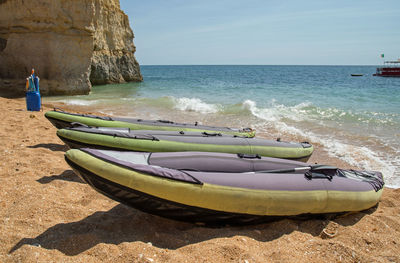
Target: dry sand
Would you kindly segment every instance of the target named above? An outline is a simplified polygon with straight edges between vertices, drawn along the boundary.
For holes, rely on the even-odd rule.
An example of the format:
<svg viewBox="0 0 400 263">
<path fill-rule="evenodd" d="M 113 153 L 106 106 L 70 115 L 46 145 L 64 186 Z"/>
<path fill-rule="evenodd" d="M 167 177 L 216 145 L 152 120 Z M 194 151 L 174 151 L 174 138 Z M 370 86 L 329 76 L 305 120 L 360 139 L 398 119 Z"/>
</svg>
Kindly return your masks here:
<svg viewBox="0 0 400 263">
<path fill-rule="evenodd" d="M 65 162 L 63 156 L 67 148 L 56 136 L 56 129 L 44 118 L 44 112 L 50 109 L 45 107 L 43 112 L 26 112 L 24 99 L 6 99 L 0 97 L 1 126 L 0 131 L 0 156 L 1 160 L 0 189 L 0 262 L 202 262 L 400 262 L 400 189 L 385 189 L 381 201 L 377 207 L 362 212 L 352 213 L 329 219 L 287 219 L 259 225 L 239 227 L 210 228 L 166 219 L 146 214 L 113 201 L 96 192 L 76 176 Z M 321 147 L 316 144 L 316 151 L 310 161 L 334 164 L 344 167 L 348 165 L 339 160 L 329 157 Z"/>
</svg>

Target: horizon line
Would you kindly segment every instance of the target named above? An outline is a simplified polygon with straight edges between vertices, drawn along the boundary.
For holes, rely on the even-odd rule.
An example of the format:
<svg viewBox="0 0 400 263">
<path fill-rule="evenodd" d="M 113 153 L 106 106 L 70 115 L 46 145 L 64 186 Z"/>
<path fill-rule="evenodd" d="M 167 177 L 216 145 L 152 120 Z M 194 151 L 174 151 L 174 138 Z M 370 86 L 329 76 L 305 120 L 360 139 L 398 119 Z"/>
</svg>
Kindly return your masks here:
<svg viewBox="0 0 400 263">
<path fill-rule="evenodd" d="M 339 64 L 140 64 L 140 66 L 381 66 L 378 64 L 347 64 L 343 65 Z"/>
</svg>

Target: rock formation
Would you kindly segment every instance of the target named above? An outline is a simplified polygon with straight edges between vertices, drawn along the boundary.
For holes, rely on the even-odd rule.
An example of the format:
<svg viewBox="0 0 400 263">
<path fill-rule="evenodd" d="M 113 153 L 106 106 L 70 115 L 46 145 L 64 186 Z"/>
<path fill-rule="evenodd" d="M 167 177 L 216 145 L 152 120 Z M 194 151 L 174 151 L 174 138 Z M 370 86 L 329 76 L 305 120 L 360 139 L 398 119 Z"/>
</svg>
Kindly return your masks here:
<svg viewBox="0 0 400 263">
<path fill-rule="evenodd" d="M 128 18 L 120 9 L 119 0 L 38 0 L 34 1 L 14 0 L 0 0 L 0 90 L 3 94 L 24 95 L 25 79 L 30 74 L 31 68 L 35 68 L 36 72 L 40 78 L 41 93 L 50 95 L 73 94 L 88 94 L 92 84 L 119 83 L 130 81 L 142 81 L 139 66 L 134 56 L 133 32 L 130 28 Z"/>
</svg>

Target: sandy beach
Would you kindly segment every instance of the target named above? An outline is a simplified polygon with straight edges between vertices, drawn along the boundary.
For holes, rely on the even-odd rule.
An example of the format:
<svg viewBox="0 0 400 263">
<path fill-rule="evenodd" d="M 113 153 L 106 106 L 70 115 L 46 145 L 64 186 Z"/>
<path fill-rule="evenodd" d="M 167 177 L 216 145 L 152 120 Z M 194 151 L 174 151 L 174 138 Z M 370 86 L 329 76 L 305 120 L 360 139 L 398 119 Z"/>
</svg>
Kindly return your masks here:
<svg viewBox="0 0 400 263">
<path fill-rule="evenodd" d="M 1 125 L 0 134 L 0 153 L 1 159 L 0 190 L 0 262 L 220 262 L 400 262 L 400 189 L 385 188 L 382 198 L 378 206 L 365 211 L 343 215 L 337 217 L 316 219 L 284 219 L 274 222 L 251 226 L 212 228 L 170 220 L 147 214 L 120 204 L 103 196 L 81 181 L 64 161 L 64 152 L 69 149 L 56 137 L 56 129 L 44 116 L 44 112 L 52 108 L 45 106 L 42 112 L 27 112 L 24 99 L 10 99 L 0 98 Z M 345 168 L 350 168 L 348 164 L 329 156 L 320 145 L 315 144 L 316 149 L 309 163 L 325 163 Z"/>
</svg>

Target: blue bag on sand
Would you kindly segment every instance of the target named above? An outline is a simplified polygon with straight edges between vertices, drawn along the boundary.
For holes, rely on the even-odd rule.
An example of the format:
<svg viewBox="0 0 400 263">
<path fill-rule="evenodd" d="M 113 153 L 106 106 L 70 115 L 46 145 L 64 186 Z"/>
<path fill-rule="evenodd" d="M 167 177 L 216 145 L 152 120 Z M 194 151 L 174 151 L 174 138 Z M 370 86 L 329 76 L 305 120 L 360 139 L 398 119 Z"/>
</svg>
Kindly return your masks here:
<svg viewBox="0 0 400 263">
<path fill-rule="evenodd" d="M 28 111 L 40 111 L 41 107 L 41 98 L 39 88 L 39 78 L 34 74 L 34 70 L 32 70 L 32 74 L 27 80 L 26 102 Z"/>
<path fill-rule="evenodd" d="M 30 111 L 40 111 L 41 107 L 41 97 L 39 92 L 37 91 L 27 91 L 26 94 L 26 98 L 27 110 Z"/>
</svg>

